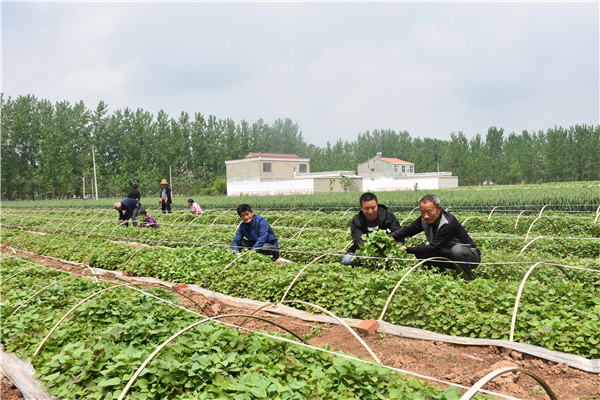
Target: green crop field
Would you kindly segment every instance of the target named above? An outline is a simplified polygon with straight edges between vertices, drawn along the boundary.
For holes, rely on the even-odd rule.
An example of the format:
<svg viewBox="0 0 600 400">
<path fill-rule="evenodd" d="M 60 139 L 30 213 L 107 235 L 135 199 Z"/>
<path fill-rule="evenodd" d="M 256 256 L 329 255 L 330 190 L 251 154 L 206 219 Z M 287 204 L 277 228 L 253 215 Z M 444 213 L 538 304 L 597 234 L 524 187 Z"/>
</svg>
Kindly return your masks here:
<svg viewBox="0 0 600 400">
<path fill-rule="evenodd" d="M 316 304 L 343 318 L 380 319 L 392 323 L 456 336 L 511 340 L 592 359 L 600 359 L 600 193 L 597 182 L 516 187 L 480 187 L 438 191 L 443 205 L 461 221 L 482 252 L 482 262 L 470 283 L 451 274 L 444 275 L 416 267 L 417 260 L 392 245 L 372 252 L 376 237 L 358 254 L 368 256 L 359 269 L 340 265 L 339 260 L 351 243 L 349 223 L 357 208 L 357 194 L 255 198 L 198 198 L 206 213 L 198 217 L 190 214 L 183 199 L 177 199 L 175 213 L 163 214 L 147 206 L 161 227 L 157 229 L 117 226 L 117 212 L 109 207 L 115 199 L 2 203 L 2 245 L 115 271 L 192 284 L 237 297 L 276 302 L 284 297 Z M 31 267 L 31 262 L 4 255 L 2 262 L 2 277 L 25 271 L 2 285 L 2 343 L 6 349 L 32 361 L 49 392 L 61 398 L 116 398 L 147 355 L 166 338 L 198 319 L 198 315 L 173 310 L 142 295 L 120 290 L 80 307 L 73 323 L 59 329 L 36 357 L 33 353 L 50 326 L 69 308 L 99 287 L 89 280 L 67 280 L 20 310 L 18 305 L 47 284 L 64 278 L 61 272 Z M 344 399 L 344 385 L 361 398 L 456 398 L 417 380 L 398 380 L 396 375 L 379 366 L 366 367 L 355 362 L 298 349 L 284 362 L 273 354 L 283 343 L 258 335 L 247 336 L 211 323 L 199 328 L 206 339 L 191 346 L 173 345 L 149 368 L 155 373 L 142 375 L 131 388 L 127 398 L 306 398 L 313 391 Z M 249 202 L 271 224 L 278 238 L 282 256 L 295 263 L 275 266 L 268 257 L 251 252 L 234 254 L 229 247 L 240 220 L 234 210 L 239 202 Z M 419 215 L 413 209 L 422 192 L 378 193 L 380 203 L 389 205 L 404 226 Z M 426 243 L 423 235 L 407 239 L 407 245 Z M 309 374 L 299 380 L 299 365 L 310 365 Z M 155 290 L 154 295 L 172 302 L 170 294 Z M 255 370 L 256 362 L 264 363 L 264 370 Z M 241 393 L 254 393 L 254 397 L 242 397 Z M 220 348 L 217 359 L 210 353 Z M 403 283 L 391 294 L 398 281 Z"/>
</svg>

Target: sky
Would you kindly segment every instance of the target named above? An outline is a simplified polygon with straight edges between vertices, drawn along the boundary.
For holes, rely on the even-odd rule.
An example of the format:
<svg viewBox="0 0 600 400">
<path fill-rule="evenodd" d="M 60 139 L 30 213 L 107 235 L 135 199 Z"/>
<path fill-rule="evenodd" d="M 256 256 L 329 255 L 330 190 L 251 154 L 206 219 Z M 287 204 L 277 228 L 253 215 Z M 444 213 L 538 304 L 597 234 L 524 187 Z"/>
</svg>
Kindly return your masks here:
<svg viewBox="0 0 600 400">
<path fill-rule="evenodd" d="M 183 112 L 252 123 L 261 119 L 268 124 L 287 117 L 298 125 L 305 141 L 321 147 L 342 140 L 354 141 L 360 133 L 383 129 L 408 132 L 413 137 L 449 140 L 451 133 L 461 132 L 469 138 L 486 134 L 489 127 L 504 128 L 505 135 L 579 124 L 599 125 L 600 99 L 600 5 L 599 1 L 567 2 L 317 2 L 18 2 L 2 1 L 2 92 L 5 98 L 31 94 L 40 100 L 82 102 L 92 111 L 102 100 L 110 111 L 141 108 L 156 115 L 160 109 L 176 119 Z"/>
</svg>

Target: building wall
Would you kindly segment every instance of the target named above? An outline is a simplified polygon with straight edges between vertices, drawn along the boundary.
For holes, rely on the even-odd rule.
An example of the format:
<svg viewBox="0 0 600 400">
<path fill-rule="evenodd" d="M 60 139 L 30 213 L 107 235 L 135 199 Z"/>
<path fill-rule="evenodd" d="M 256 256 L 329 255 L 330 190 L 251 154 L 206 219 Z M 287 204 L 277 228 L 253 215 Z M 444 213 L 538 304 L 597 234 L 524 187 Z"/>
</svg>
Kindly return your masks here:
<svg viewBox="0 0 600 400">
<path fill-rule="evenodd" d="M 348 186 L 345 191 L 343 186 L 340 177 L 330 178 L 325 177 L 323 178 L 314 178 L 314 193 L 324 193 L 351 192 L 361 192 L 363 187 L 362 182 L 362 178 L 358 177 L 352 178 L 352 185 Z"/>
<path fill-rule="evenodd" d="M 232 182 L 228 180 L 227 185 L 227 195 L 230 196 L 253 195 L 278 195 L 282 194 L 286 195 L 291 194 L 314 194 L 314 183 L 312 178 L 306 179 L 296 179 L 275 181 L 259 182 L 252 182 L 242 181 Z"/>
<path fill-rule="evenodd" d="M 409 163 L 403 164 L 392 164 L 386 161 L 381 160 L 377 158 L 373 158 L 365 162 L 357 165 L 357 175 L 367 178 L 388 178 L 408 176 L 412 174 L 408 172 L 408 167 L 412 166 L 414 172 L 414 164 Z M 394 165 L 398 165 L 398 172 L 394 171 Z M 403 165 L 405 168 L 405 172 L 402 172 Z"/>
<path fill-rule="evenodd" d="M 294 178 L 294 171 L 299 174 L 300 168 L 300 164 L 306 165 L 307 172 L 310 172 L 309 163 L 305 161 L 304 162 L 296 160 L 272 160 L 265 159 L 261 160 L 260 173 L 260 177 L 261 181 L 282 180 Z M 271 172 L 265 172 L 263 167 L 265 163 L 271 164 Z"/>
<path fill-rule="evenodd" d="M 416 176 L 397 179 L 385 178 L 369 178 L 363 177 L 363 191 L 393 191 L 406 190 L 425 189 L 435 190 L 440 189 L 454 188 L 458 187 L 458 177 L 454 176 L 424 176 L 414 175 Z"/>
<path fill-rule="evenodd" d="M 226 162 L 226 177 L 228 182 L 241 181 L 255 182 L 259 182 L 261 175 L 262 165 L 259 159 L 249 159 L 242 161 Z"/>
<path fill-rule="evenodd" d="M 306 173 L 310 172 L 310 163 L 306 160 L 282 160 L 259 158 L 247 158 L 249 159 L 233 160 L 226 162 L 226 176 L 228 182 L 243 181 L 253 182 L 294 179 L 294 168 L 297 173 L 300 173 L 300 164 L 306 165 Z M 264 163 L 270 164 L 270 172 L 264 172 Z"/>
</svg>

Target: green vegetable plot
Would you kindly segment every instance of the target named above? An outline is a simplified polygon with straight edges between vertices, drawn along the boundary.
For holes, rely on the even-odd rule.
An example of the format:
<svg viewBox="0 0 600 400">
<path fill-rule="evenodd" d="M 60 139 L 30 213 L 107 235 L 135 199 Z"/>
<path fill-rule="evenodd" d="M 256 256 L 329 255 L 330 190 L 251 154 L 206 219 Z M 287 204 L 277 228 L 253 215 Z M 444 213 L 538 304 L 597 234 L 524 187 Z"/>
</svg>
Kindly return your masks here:
<svg viewBox="0 0 600 400">
<path fill-rule="evenodd" d="M 144 361 L 165 340 L 186 326 L 205 319 L 199 315 L 177 307 L 169 292 L 158 289 L 141 292 L 128 287 L 110 288 L 122 284 L 77 277 L 39 266 L 15 257 L 3 257 L 1 273 L 5 280 L 2 286 L 2 342 L 7 352 L 16 352 L 20 357 L 30 359 L 36 369 L 36 375 L 52 395 L 62 399 L 266 399 L 351 399 L 458 399 L 460 391 L 452 386 L 444 391 L 419 380 L 396 373 L 390 369 L 306 347 L 259 333 L 247 334 L 211 321 L 191 329 L 164 348 L 146 367 L 127 391 L 125 386 Z M 76 303 L 81 303 L 64 321 L 58 322 Z M 83 299 L 103 290 L 107 290 L 87 301 Z M 57 325 L 57 329 L 49 334 L 49 327 Z M 49 281 L 57 284 L 48 287 Z"/>
<path fill-rule="evenodd" d="M 113 210 L 5 210 L 3 214 L 3 243 L 29 251 L 75 261 L 110 270 L 118 270 L 140 276 L 151 276 L 169 281 L 194 284 L 234 296 L 267 301 L 279 301 L 288 290 L 287 298 L 315 303 L 344 318 L 378 319 L 393 288 L 417 262 L 411 255 L 401 254 L 398 247 L 371 243 L 361 252 L 369 256 L 383 255 L 388 257 L 365 259 L 365 267 L 352 268 L 339 265 L 339 259 L 350 243 L 349 222 L 354 212 L 276 211 L 257 212 L 269 220 L 278 237 L 283 257 L 296 262 L 290 265 L 275 265 L 266 257 L 255 253 L 233 254 L 229 244 L 240 221 L 235 211 L 209 210 L 201 217 L 195 217 L 186 212 L 155 216 L 162 228 L 152 229 L 117 226 Z M 451 335 L 509 340 L 524 342 L 591 358 L 598 358 L 600 335 L 600 224 L 596 213 L 562 213 L 557 208 L 511 214 L 497 212 L 477 213 L 455 212 L 482 251 L 482 264 L 474 272 L 474 280 L 468 283 L 453 276 L 441 275 L 419 268 L 406 277 L 391 299 L 383 319 L 391 323 L 421 328 Z M 403 225 L 416 218 L 415 213 L 397 213 Z M 426 242 L 423 235 L 407 239 L 408 246 Z M 517 303 L 517 295 L 522 285 L 522 293 Z M 139 247 L 139 243 L 154 246 Z"/>
</svg>

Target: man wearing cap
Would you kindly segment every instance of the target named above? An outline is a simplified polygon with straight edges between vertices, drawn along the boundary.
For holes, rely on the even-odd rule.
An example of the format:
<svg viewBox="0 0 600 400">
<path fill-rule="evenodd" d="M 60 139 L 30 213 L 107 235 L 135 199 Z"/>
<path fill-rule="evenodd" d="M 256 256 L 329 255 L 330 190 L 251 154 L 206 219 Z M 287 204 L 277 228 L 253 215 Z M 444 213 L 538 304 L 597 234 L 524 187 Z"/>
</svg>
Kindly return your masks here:
<svg viewBox="0 0 600 400">
<path fill-rule="evenodd" d="M 118 224 L 128 226 L 129 219 L 131 219 L 133 215 L 133 212 L 136 207 L 138 200 L 131 198 L 127 198 L 119 202 L 114 203 L 114 207 L 119 213 L 119 219 Z"/>
<path fill-rule="evenodd" d="M 162 208 L 162 213 L 166 212 L 171 213 L 171 189 L 168 185 L 168 183 L 166 179 L 162 179 L 161 184 L 161 188 L 159 192 L 160 194 L 160 204 Z"/>
</svg>

